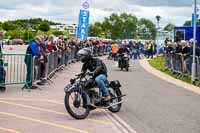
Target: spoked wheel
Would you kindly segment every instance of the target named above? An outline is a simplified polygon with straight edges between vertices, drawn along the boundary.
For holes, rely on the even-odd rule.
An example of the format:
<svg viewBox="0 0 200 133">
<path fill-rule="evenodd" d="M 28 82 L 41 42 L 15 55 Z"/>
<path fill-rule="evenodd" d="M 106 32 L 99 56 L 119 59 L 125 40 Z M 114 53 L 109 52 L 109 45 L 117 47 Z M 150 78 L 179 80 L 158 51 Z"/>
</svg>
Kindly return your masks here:
<svg viewBox="0 0 200 133">
<path fill-rule="evenodd" d="M 65 105 L 66 109 L 71 116 L 76 119 L 85 119 L 89 114 L 90 110 L 88 106 L 86 104 L 87 98 L 86 94 L 82 89 L 82 93 L 81 94 L 79 90 L 71 90 L 70 92 L 66 93 L 65 98 Z"/>
<path fill-rule="evenodd" d="M 121 94 L 120 90 L 118 89 L 109 88 L 110 94 L 112 98 L 118 97 L 118 98 L 111 100 L 110 104 L 112 105 L 118 103 L 122 101 L 122 98 L 118 96 L 122 95 Z M 122 103 L 115 105 L 107 109 L 110 111 L 114 113 L 116 113 L 120 111 L 122 104 Z"/>
</svg>

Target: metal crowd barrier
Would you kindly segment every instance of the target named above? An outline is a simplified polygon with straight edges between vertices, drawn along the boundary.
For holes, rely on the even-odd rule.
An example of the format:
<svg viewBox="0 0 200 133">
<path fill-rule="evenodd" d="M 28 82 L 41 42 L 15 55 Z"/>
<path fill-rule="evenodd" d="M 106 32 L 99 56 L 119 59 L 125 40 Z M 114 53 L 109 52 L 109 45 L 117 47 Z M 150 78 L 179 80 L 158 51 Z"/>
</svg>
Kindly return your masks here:
<svg viewBox="0 0 200 133">
<path fill-rule="evenodd" d="M 29 91 L 31 86 L 36 84 L 40 81 L 42 80 L 51 81 L 50 79 L 55 75 L 57 71 L 62 70 L 65 66 L 78 60 L 76 53 L 77 53 L 77 49 L 73 48 L 67 51 L 63 51 L 59 50 L 55 52 L 49 54 L 44 60 L 40 60 L 36 57 L 32 57 L 32 55 L 30 54 L 0 54 L 0 86 L 10 85 L 19 84 L 24 84 Z M 92 49 L 97 52 L 97 56 L 101 54 L 106 54 L 107 51 L 106 51 L 105 47 L 102 47 L 102 49 Z M 26 57 L 26 62 L 25 60 Z"/>
<path fill-rule="evenodd" d="M 56 73 L 57 72 L 63 68 L 70 63 L 76 61 L 76 55 L 75 49 L 71 49 L 70 51 L 59 50 L 49 54 L 46 58 L 47 58 L 47 62 L 42 61 L 38 61 L 37 58 L 34 57 L 33 62 L 34 62 L 33 67 L 33 83 L 40 82 L 40 80 L 46 80 L 46 81 L 51 79 Z"/>
<path fill-rule="evenodd" d="M 173 73 L 178 74 L 181 76 L 190 76 L 191 74 L 192 61 L 193 57 L 191 56 L 183 56 L 185 55 L 178 53 L 179 54 L 169 53 L 167 54 L 165 54 L 165 68 L 172 71 Z M 196 57 L 196 75 L 194 76 L 197 78 L 195 79 L 200 81 L 200 57 L 196 56 L 195 59 Z"/>
<path fill-rule="evenodd" d="M 0 54 L 0 86 L 11 85 L 20 84 L 24 84 L 28 90 L 29 89 L 30 89 L 28 85 L 31 84 L 32 80 L 33 68 L 33 60 L 32 55 L 28 54 Z M 25 59 L 26 56 L 26 63 L 24 63 Z"/>
</svg>

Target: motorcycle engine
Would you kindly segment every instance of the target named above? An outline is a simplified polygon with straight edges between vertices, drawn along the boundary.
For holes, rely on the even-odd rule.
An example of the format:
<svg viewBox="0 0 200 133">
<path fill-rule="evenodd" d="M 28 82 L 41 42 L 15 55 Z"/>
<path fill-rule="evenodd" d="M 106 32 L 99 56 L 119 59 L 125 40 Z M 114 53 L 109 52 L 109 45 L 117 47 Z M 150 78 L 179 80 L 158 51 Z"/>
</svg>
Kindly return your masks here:
<svg viewBox="0 0 200 133">
<path fill-rule="evenodd" d="M 99 94 L 96 90 L 92 89 L 88 91 L 88 94 L 91 100 L 91 103 L 94 104 L 99 103 L 101 100 L 101 98 Z"/>
</svg>

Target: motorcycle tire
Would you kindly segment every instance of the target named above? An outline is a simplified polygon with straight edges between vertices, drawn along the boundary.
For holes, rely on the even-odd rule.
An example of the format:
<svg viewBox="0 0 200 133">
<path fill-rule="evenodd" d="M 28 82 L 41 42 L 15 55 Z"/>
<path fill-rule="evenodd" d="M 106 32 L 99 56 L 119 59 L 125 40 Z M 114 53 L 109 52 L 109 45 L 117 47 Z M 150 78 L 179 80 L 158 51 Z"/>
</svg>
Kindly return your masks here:
<svg viewBox="0 0 200 133">
<path fill-rule="evenodd" d="M 78 114 L 73 111 L 69 102 L 70 102 L 69 99 L 71 94 L 75 92 L 80 94 L 81 97 L 83 98 L 83 101 L 87 101 L 88 100 L 84 98 L 86 98 L 86 93 L 83 89 L 82 92 L 82 96 L 79 92 L 78 90 L 71 90 L 71 91 L 66 93 L 64 101 L 66 110 L 67 110 L 70 115 L 74 118 L 78 120 L 83 119 L 84 119 L 89 115 L 90 111 L 89 107 L 87 106 L 82 107 L 86 110 L 85 111 L 83 114 Z M 85 104 L 86 106 L 86 103 Z"/>
<path fill-rule="evenodd" d="M 109 90 L 113 89 L 112 90 L 115 94 L 115 96 L 114 95 L 114 94 L 111 94 L 112 98 L 114 96 L 114 97 L 119 97 L 119 98 L 117 98 L 117 102 L 121 102 L 122 100 L 121 96 L 120 98 L 119 96 L 121 95 L 121 92 L 119 88 L 117 89 L 111 88 L 109 88 Z M 121 108 L 122 104 L 122 103 L 119 104 L 109 108 L 108 109 L 110 112 L 115 113 L 119 112 Z M 111 105 L 113 101 L 112 99 L 111 103 Z M 116 106 L 116 107 L 115 108 L 115 106 Z"/>
</svg>

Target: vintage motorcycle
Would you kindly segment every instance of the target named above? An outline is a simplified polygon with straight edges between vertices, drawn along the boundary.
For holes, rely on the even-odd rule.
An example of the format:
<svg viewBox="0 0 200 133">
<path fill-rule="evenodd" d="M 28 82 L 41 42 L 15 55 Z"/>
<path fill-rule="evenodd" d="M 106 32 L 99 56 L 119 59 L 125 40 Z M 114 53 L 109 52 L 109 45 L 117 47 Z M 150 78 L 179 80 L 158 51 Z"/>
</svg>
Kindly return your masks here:
<svg viewBox="0 0 200 133">
<path fill-rule="evenodd" d="M 81 73 L 77 75 L 76 74 L 76 78 L 70 80 L 70 84 L 65 87 L 64 89 L 65 93 L 65 97 L 64 101 L 66 109 L 70 115 L 76 119 L 84 119 L 89 115 L 90 111 L 94 110 L 98 108 L 108 109 L 110 111 L 114 113 L 119 112 L 123 103 L 122 98 L 126 95 L 122 95 L 122 93 L 120 89 L 121 86 L 119 81 L 116 81 L 106 82 L 106 86 L 109 88 L 109 92 L 111 96 L 111 98 L 110 102 L 105 102 L 101 91 L 98 87 L 97 82 L 96 84 L 95 80 L 91 79 L 91 75 L 88 71 L 87 73 Z"/>
<path fill-rule="evenodd" d="M 120 54 L 118 58 L 118 67 L 122 69 L 120 70 L 126 69 L 124 70 L 129 71 L 129 62 L 130 58 L 128 54 Z"/>
</svg>

